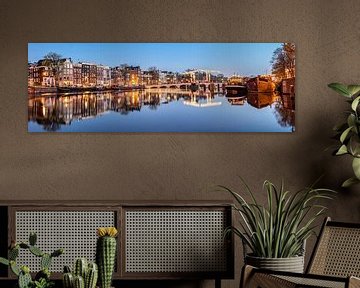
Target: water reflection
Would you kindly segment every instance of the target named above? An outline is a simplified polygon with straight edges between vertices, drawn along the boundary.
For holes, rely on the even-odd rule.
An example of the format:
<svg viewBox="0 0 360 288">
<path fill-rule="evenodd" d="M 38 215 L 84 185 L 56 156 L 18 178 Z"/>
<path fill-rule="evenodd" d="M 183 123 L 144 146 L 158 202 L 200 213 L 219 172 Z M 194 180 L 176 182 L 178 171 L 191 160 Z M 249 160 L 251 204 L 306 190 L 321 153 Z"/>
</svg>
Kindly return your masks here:
<svg viewBox="0 0 360 288">
<path fill-rule="evenodd" d="M 258 109 L 261 109 L 265 107 L 269 106 L 275 102 L 277 102 L 279 101 L 278 94 L 274 93 L 249 93 L 247 96 L 247 100 L 250 105 Z"/>
<path fill-rule="evenodd" d="M 200 93 L 191 93 L 190 96 L 185 96 L 186 100 L 184 101 L 184 105 L 196 107 L 200 108 L 218 106 L 222 105 L 222 102 L 218 101 L 214 101 L 214 93 L 200 91 Z"/>
<path fill-rule="evenodd" d="M 229 96 L 231 97 L 227 97 L 227 101 L 232 105 L 241 105 L 241 106 L 245 104 L 246 102 L 246 96 Z"/>
<path fill-rule="evenodd" d="M 102 125 L 107 125 L 107 121 L 115 127 L 110 131 L 123 131 L 114 124 L 114 113 L 122 116 L 131 114 L 131 125 L 135 125 L 134 131 L 139 127 L 146 127 L 148 118 L 155 124 L 163 120 L 157 120 L 161 116 L 165 117 L 169 124 L 175 127 L 181 122 L 192 120 L 193 126 L 198 123 L 199 127 L 195 127 L 194 131 L 205 131 L 200 127 L 202 120 L 209 119 L 208 123 L 221 119 L 229 127 L 227 131 L 252 131 L 237 127 L 237 122 L 252 122 L 255 128 L 262 116 L 255 111 L 264 110 L 264 115 L 272 114 L 275 122 L 273 131 L 282 131 L 281 127 L 292 129 L 283 131 L 294 131 L 295 123 L 295 105 L 294 96 L 288 95 L 253 93 L 247 95 L 227 97 L 221 94 L 199 91 L 194 93 L 182 90 L 151 90 L 141 91 L 137 90 L 124 92 L 103 92 L 72 94 L 58 94 L 35 96 L 29 94 L 28 107 L 28 120 L 31 124 L 28 131 L 68 131 L 91 132 L 91 125 L 100 125 L 98 119 L 102 119 Z M 129 124 L 125 118 L 116 118 L 116 121 L 124 121 L 122 128 Z M 81 124 L 85 122 L 89 123 L 85 129 Z M 144 131 L 154 131 L 153 127 Z M 157 113 L 149 114 L 152 110 Z M 168 131 L 159 129 L 155 131 Z M 185 114 L 190 119 L 184 118 Z M 212 131 L 210 126 L 207 131 Z M 75 127 L 71 129 L 65 127 Z"/>
<path fill-rule="evenodd" d="M 296 130 L 295 129 L 295 95 L 293 94 L 284 94 L 280 96 L 281 101 L 275 106 L 275 114 L 278 122 L 280 126 L 285 127 L 292 127 L 292 131 Z"/>
</svg>

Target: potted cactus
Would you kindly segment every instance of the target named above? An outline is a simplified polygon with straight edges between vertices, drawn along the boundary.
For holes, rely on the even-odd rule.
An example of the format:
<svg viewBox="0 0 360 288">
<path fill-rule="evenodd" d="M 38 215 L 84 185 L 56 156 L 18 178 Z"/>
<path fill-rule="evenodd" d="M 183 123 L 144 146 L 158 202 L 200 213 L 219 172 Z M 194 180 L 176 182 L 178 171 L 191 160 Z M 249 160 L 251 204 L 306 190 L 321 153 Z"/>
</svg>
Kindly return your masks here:
<svg viewBox="0 0 360 288">
<path fill-rule="evenodd" d="M 88 263 L 87 259 L 83 258 L 78 258 L 75 262 L 73 271 L 72 273 L 70 267 L 66 266 L 64 267 L 63 280 L 63 288 L 95 288 L 97 283 L 98 275 L 98 269 L 97 264 L 92 262 Z"/>
<path fill-rule="evenodd" d="M 97 235 L 98 235 L 96 251 L 96 259 L 99 270 L 99 288 L 111 288 L 112 277 L 114 270 L 116 254 L 116 248 L 117 244 L 116 237 L 118 233 L 117 229 L 114 227 L 102 227 L 97 229 Z"/>
<path fill-rule="evenodd" d="M 19 242 L 21 243 L 12 243 L 8 252 L 8 259 L 0 257 L 0 263 L 6 265 L 10 266 L 11 271 L 18 277 L 18 288 L 48 288 L 53 286 L 54 284 L 50 279 L 50 266 L 54 257 L 57 257 L 63 254 L 63 249 L 58 249 L 51 253 L 47 253 L 43 252 L 40 248 L 36 246 L 37 238 L 36 233 L 30 233 L 29 239 L 29 243 Z M 25 265 L 20 267 L 16 262 L 20 249 L 25 249 L 34 255 L 40 258 L 40 263 L 41 269 L 35 276 L 34 281 L 31 276 L 29 267 Z"/>
</svg>

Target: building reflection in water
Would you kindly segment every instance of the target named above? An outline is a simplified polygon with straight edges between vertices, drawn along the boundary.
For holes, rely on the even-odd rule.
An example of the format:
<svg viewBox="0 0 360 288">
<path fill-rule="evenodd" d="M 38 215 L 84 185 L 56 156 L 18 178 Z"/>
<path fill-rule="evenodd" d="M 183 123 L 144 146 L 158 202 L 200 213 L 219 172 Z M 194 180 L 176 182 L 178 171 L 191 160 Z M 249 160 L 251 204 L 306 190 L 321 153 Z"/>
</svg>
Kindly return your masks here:
<svg viewBox="0 0 360 288">
<path fill-rule="evenodd" d="M 283 95 L 260 93 L 249 93 L 248 95 L 239 97 L 227 97 L 224 103 L 220 101 L 218 96 L 215 101 L 215 95 L 212 93 L 200 91 L 193 93 L 180 90 L 172 91 L 148 91 L 134 90 L 136 91 L 116 92 L 104 92 L 54 95 L 45 95 L 39 96 L 29 95 L 28 106 L 28 121 L 34 122 L 40 125 L 47 131 L 56 131 L 60 129 L 62 125 L 71 125 L 73 121 L 80 121 L 100 116 L 112 111 L 124 115 L 132 113 L 140 112 L 143 106 L 151 110 L 157 110 L 160 106 L 181 100 L 183 104 L 180 106 L 207 107 L 219 106 L 227 102 L 232 105 L 243 106 L 247 103 L 258 110 L 268 106 L 273 107 L 276 119 L 280 126 L 285 127 L 295 127 L 295 99 L 294 95 L 287 94 Z"/>
<path fill-rule="evenodd" d="M 209 92 L 211 91 L 205 92 L 200 90 L 198 93 L 191 93 L 183 98 L 185 98 L 185 99 L 183 103 L 184 105 L 189 106 L 201 108 L 209 107 L 218 106 L 222 105 L 222 102 L 218 101 L 214 101 L 214 93 Z"/>
<path fill-rule="evenodd" d="M 274 105 L 275 114 L 277 121 L 281 127 L 291 127 L 294 132 L 295 126 L 295 94 L 280 94 L 273 92 L 275 93 L 250 93 L 245 96 L 231 97 L 227 97 L 228 102 L 232 105 L 238 105 L 243 106 L 246 102 L 253 107 L 260 109 L 270 106 Z"/>
<path fill-rule="evenodd" d="M 88 94 L 73 95 L 62 95 L 60 98 L 55 95 L 49 97 L 48 95 L 29 99 L 28 113 L 29 121 L 34 121 L 44 126 L 45 130 L 53 131 L 59 129 L 61 125 L 71 125 L 71 122 L 75 120 L 82 120 L 95 117 L 99 114 L 103 113 L 109 109 L 112 94 L 108 93 L 98 95 L 94 94 Z"/>
</svg>

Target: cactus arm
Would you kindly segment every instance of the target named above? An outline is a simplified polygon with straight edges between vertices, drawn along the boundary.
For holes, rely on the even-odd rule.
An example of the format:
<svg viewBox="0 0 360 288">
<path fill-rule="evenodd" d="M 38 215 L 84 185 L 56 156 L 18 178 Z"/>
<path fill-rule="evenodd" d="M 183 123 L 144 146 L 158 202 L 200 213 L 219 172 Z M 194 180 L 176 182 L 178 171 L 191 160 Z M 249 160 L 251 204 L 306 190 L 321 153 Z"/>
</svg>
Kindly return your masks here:
<svg viewBox="0 0 360 288">
<path fill-rule="evenodd" d="M 66 288 L 73 288 L 74 286 L 74 275 L 73 277 L 72 273 L 64 273 L 63 276 L 63 287 Z"/>
<path fill-rule="evenodd" d="M 88 267 L 87 259 L 83 258 L 80 258 L 76 260 L 74 270 L 74 274 L 77 276 L 81 276 L 83 279 L 84 280 L 86 275 L 87 265 Z"/>
<path fill-rule="evenodd" d="M 18 282 L 19 288 L 28 288 L 32 282 L 32 280 L 30 274 L 23 271 L 21 271 L 19 275 Z"/>
<path fill-rule="evenodd" d="M 72 287 L 77 288 L 85 288 L 84 280 L 82 276 L 75 276 L 74 279 L 74 286 Z"/>
<path fill-rule="evenodd" d="M 41 269 L 49 269 L 51 264 L 52 258 L 49 254 L 45 253 L 41 258 L 41 264 L 40 262 Z"/>
<path fill-rule="evenodd" d="M 30 232 L 29 239 L 29 243 L 31 246 L 35 246 L 37 241 L 37 234 L 33 232 L 31 234 Z"/>
<path fill-rule="evenodd" d="M 65 265 L 63 269 L 63 273 L 71 273 L 71 268 L 69 266 Z"/>
<path fill-rule="evenodd" d="M 8 251 L 8 256 L 10 261 L 11 260 L 15 261 L 19 254 L 19 247 L 17 244 L 16 246 Z"/>
<path fill-rule="evenodd" d="M 19 267 L 17 266 L 15 261 L 10 261 L 9 264 L 10 262 L 10 267 L 13 273 L 17 276 L 19 276 L 19 275 L 21 271 Z"/>
<path fill-rule="evenodd" d="M 51 253 L 51 257 L 57 257 L 63 254 L 64 252 L 64 250 L 62 249 L 59 249 L 55 250 L 55 251 Z"/>
<path fill-rule="evenodd" d="M 19 242 L 19 247 L 23 249 L 28 249 L 30 246 L 27 244 L 23 242 L 21 242 L 20 244 Z"/>
<path fill-rule="evenodd" d="M 37 246 L 31 246 L 30 245 L 29 250 L 32 254 L 36 256 L 41 257 L 44 255 L 44 251 L 43 253 Z"/>
<path fill-rule="evenodd" d="M 85 288 L 95 288 L 96 286 L 97 281 L 98 277 L 98 268 L 96 263 L 91 263 L 88 265 L 88 269 L 86 274 L 85 283 Z"/>
</svg>

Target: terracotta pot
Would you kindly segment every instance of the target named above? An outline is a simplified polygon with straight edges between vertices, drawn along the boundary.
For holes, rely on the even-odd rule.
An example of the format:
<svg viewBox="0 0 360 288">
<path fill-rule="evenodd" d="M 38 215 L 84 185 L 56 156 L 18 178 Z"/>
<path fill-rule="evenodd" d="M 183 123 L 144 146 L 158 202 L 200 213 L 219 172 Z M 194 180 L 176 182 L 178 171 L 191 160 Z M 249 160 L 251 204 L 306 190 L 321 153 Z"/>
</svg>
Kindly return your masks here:
<svg viewBox="0 0 360 288">
<path fill-rule="evenodd" d="M 249 255 L 246 255 L 245 259 L 245 263 L 252 266 L 264 269 L 266 269 L 278 271 L 282 271 L 302 273 L 304 272 L 304 256 L 298 256 L 286 258 L 269 258 L 257 257 Z"/>
</svg>

